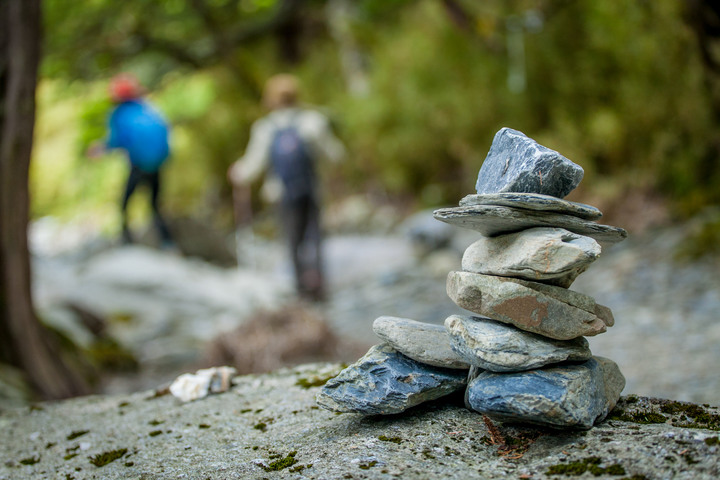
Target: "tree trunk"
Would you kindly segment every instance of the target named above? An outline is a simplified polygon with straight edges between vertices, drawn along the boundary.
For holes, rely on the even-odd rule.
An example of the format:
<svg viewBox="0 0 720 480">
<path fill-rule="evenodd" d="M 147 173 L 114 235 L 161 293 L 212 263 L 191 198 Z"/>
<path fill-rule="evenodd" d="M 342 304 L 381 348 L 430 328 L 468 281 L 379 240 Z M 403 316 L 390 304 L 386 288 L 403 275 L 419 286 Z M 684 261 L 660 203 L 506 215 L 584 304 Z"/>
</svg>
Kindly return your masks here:
<svg viewBox="0 0 720 480">
<path fill-rule="evenodd" d="M 22 369 L 33 388 L 44 398 L 63 398 L 87 392 L 84 382 L 62 362 L 47 333 L 35 315 L 32 304 L 30 284 L 31 280 L 27 236 L 29 213 L 28 175 L 33 136 L 35 109 L 35 92 L 40 54 L 41 28 L 40 0 L 0 0 L 0 360 Z"/>
</svg>

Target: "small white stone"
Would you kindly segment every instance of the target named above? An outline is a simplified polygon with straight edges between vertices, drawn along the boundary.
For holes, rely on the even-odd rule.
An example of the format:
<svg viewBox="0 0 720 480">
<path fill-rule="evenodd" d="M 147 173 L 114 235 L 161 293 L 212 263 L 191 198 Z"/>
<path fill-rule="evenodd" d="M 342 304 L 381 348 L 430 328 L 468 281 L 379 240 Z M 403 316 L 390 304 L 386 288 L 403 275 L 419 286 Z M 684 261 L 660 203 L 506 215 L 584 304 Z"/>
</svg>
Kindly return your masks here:
<svg viewBox="0 0 720 480">
<path fill-rule="evenodd" d="M 191 401 L 206 397 L 209 392 L 211 378 L 205 375 L 181 374 L 170 386 L 170 391 L 172 395 L 184 402 Z"/>
<path fill-rule="evenodd" d="M 170 385 L 169 389 L 172 395 L 185 402 L 191 401 L 206 397 L 210 393 L 221 393 L 226 391 L 230 388 L 232 378 L 237 372 L 235 368 L 224 366 L 198 370 L 195 374 L 182 374 Z"/>
</svg>

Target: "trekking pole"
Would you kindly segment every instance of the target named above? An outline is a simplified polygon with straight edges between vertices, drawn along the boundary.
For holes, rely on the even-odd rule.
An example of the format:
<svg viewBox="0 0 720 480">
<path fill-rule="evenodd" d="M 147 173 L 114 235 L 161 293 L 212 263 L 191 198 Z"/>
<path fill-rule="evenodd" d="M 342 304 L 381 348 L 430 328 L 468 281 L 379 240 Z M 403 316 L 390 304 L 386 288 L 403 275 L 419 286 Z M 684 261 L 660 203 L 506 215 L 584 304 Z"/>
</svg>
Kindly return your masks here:
<svg viewBox="0 0 720 480">
<path fill-rule="evenodd" d="M 235 250 L 238 267 L 242 267 L 243 259 L 247 261 L 247 265 L 253 269 L 256 267 L 253 249 L 255 244 L 255 240 L 252 223 L 253 219 L 252 204 L 251 205 L 252 193 L 250 186 L 240 186 L 232 185 L 233 210 L 235 219 Z M 247 234 L 244 236 L 243 225 L 247 222 Z"/>
</svg>

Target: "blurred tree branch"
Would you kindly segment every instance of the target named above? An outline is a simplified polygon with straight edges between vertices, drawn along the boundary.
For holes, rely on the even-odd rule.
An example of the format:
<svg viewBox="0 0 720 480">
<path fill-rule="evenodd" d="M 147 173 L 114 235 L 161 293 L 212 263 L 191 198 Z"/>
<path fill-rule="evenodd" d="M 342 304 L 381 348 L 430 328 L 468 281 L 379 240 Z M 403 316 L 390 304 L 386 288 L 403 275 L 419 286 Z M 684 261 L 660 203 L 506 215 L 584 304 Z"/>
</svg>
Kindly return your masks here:
<svg viewBox="0 0 720 480">
<path fill-rule="evenodd" d="M 448 16 L 453 23 L 462 30 L 470 32 L 473 31 L 476 20 L 473 15 L 456 0 L 441 0 L 442 3 Z"/>
<path fill-rule="evenodd" d="M 251 14 L 243 14 L 240 0 L 229 1 L 223 4 L 211 3 L 204 0 L 182 0 L 172 11 L 166 2 L 98 2 L 94 8 L 72 5 L 66 0 L 48 0 L 52 21 L 48 22 L 54 41 L 47 44 L 48 56 L 61 59 L 61 73 L 73 77 L 76 72 L 89 72 L 89 64 L 95 64 L 95 70 L 103 71 L 98 62 L 117 64 L 147 53 L 158 54 L 178 64 L 196 70 L 222 63 L 226 63 L 252 93 L 259 96 L 259 88 L 238 58 L 238 53 L 251 43 L 266 37 L 274 36 L 278 37 L 281 59 L 292 63 L 299 60 L 298 37 L 300 33 L 300 13 L 306 4 L 305 0 L 278 0 L 270 9 Z M 67 9 L 75 9 L 76 16 L 65 14 Z M 89 53 L 87 48 L 91 37 L 93 41 Z M 84 21 L 80 23 L 77 17 L 82 17 Z M 82 50 L 84 55 L 76 54 Z"/>
<path fill-rule="evenodd" d="M 686 20 L 693 30 L 695 34 L 703 61 L 706 67 L 715 74 L 720 74 L 720 61 L 713 55 L 714 45 L 720 38 L 720 4 L 714 1 L 696 0 L 687 0 L 685 14 Z"/>
</svg>

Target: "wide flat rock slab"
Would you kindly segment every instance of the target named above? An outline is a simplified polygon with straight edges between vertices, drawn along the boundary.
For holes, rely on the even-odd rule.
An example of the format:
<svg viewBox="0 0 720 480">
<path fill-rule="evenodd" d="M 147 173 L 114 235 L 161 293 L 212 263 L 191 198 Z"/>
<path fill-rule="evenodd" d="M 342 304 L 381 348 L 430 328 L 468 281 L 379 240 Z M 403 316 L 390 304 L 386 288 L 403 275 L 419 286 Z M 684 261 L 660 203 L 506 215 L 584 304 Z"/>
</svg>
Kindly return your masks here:
<svg viewBox="0 0 720 480">
<path fill-rule="evenodd" d="M 511 324 L 523 330 L 560 340 L 568 340 L 582 336 L 593 336 L 605 332 L 608 326 L 614 325 L 612 313 L 608 308 L 598 304 L 589 296 L 558 287 L 503 277 L 499 277 L 465 272 L 453 271 L 448 274 L 447 291 L 450 298 L 460 307 L 501 322 Z"/>
<path fill-rule="evenodd" d="M 565 214 L 579 217 L 588 220 L 596 220 L 602 217 L 602 212 L 595 207 L 581 203 L 573 202 L 552 196 L 533 193 L 526 193 L 506 192 L 504 193 L 478 194 L 470 194 L 461 199 L 459 203 L 460 206 L 483 205 L 490 205 L 505 206 L 524 209 L 535 210 Z"/>
<path fill-rule="evenodd" d="M 476 187 L 477 193 L 482 194 L 502 192 L 523 192 L 544 194 L 562 198 L 572 191 L 582 180 L 584 173 L 582 168 L 557 152 L 539 144 L 519 131 L 508 128 L 503 128 L 496 133 L 487 156 L 479 172 Z"/>
<path fill-rule="evenodd" d="M 315 398 L 322 380 L 342 370 L 338 364 L 309 364 L 265 374 L 237 376 L 230 391 L 185 404 L 169 395 L 157 396 L 153 390 L 123 395 L 91 396 L 0 411 L 0 478 L 10 480 L 63 479 L 163 479 L 167 478 L 320 479 L 465 479 L 569 478 L 548 472 L 597 460 L 601 468 L 613 467 L 624 472 L 615 479 L 644 475 L 647 479 L 712 480 L 720 478 L 720 454 L 717 427 L 704 422 L 689 429 L 696 417 L 687 418 L 689 408 L 708 418 L 720 416 L 720 408 L 632 396 L 622 398 L 609 418 L 587 431 L 560 430 L 496 423 L 498 434 L 512 449 L 506 450 L 496 442 L 480 415 L 463 407 L 462 400 L 429 402 L 396 416 L 369 417 L 357 414 L 338 414 L 316 407 Z M 100 468 L 90 462 L 90 457 L 125 448 L 125 455 Z M 73 440 L 71 434 L 87 431 Z M 579 478 L 604 478 L 586 474 Z M 651 414 L 657 423 L 647 424 Z"/>
<path fill-rule="evenodd" d="M 374 333 L 396 350 L 408 357 L 421 363 L 439 367 L 468 370 L 471 366 L 453 350 L 448 333 L 442 325 L 425 323 L 406 318 L 383 316 L 376 319 L 373 324 Z"/>
<path fill-rule="evenodd" d="M 490 275 L 514 277 L 568 288 L 579 274 L 583 272 L 600 256 L 601 247 L 595 240 L 589 237 L 576 234 L 560 228 L 531 228 L 520 232 L 492 237 L 482 237 L 466 249 L 462 258 L 462 270 L 470 272 Z"/>
<path fill-rule="evenodd" d="M 495 372 L 515 372 L 533 369 L 566 361 L 587 361 L 592 355 L 587 341 L 583 336 L 570 340 L 557 340 L 521 330 L 516 327 L 485 318 L 473 316 L 453 315 L 446 319 L 445 324 L 451 338 L 453 347 L 465 361 L 484 370 Z"/>
<path fill-rule="evenodd" d="M 469 383 L 465 397 L 468 408 L 507 421 L 516 421 L 554 427 L 565 427 L 590 428 L 597 421 L 603 420 L 614 407 L 625 384 L 625 380 L 616 364 L 610 360 L 600 357 L 594 357 L 581 364 L 556 366 L 525 372 L 504 374 L 489 372 L 481 372 Z"/>
<path fill-rule="evenodd" d="M 609 246 L 624 240 L 627 236 L 627 232 L 622 228 L 600 224 L 569 215 L 494 205 L 472 205 L 460 207 L 444 208 L 433 211 L 433 217 L 444 222 L 473 230 L 489 237 L 516 232 L 534 227 L 555 227 L 562 228 L 581 235 L 592 237 L 603 246 Z"/>
<path fill-rule="evenodd" d="M 317 403 L 324 408 L 337 412 L 348 413 L 360 413 L 370 415 L 382 415 L 399 413 L 419 404 L 442 397 L 463 389 L 466 383 L 467 372 L 463 370 L 448 369 L 430 366 L 415 361 L 401 354 L 388 345 L 384 344 L 372 347 L 367 354 L 326 383 L 317 396 Z"/>
</svg>

